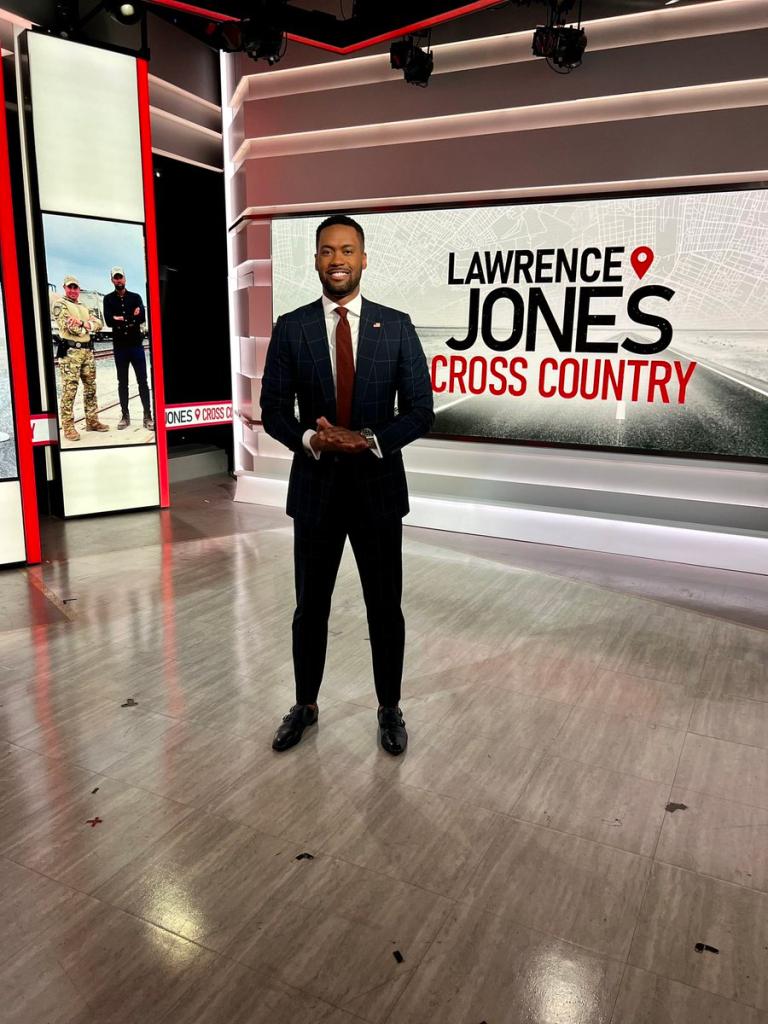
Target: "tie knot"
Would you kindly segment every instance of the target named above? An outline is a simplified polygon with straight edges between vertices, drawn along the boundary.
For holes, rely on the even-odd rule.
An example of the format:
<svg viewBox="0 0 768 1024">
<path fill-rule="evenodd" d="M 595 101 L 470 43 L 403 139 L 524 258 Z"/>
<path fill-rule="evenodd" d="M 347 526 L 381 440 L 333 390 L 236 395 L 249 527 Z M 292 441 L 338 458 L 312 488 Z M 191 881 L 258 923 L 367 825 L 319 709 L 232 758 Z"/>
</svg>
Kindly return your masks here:
<svg viewBox="0 0 768 1024">
<path fill-rule="evenodd" d="M 338 314 L 341 319 L 346 321 L 348 316 L 348 310 L 344 307 L 340 306 L 335 308 L 334 312 Z"/>
</svg>

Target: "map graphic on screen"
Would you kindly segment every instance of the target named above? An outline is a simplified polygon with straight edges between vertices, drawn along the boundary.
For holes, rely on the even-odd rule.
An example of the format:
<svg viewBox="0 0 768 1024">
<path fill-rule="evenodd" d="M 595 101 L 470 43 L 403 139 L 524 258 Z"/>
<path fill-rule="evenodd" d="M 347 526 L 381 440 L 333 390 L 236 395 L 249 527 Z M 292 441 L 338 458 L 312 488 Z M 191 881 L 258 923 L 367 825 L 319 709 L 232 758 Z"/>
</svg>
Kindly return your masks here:
<svg viewBox="0 0 768 1024">
<path fill-rule="evenodd" d="M 365 297 L 410 314 L 430 364 L 436 409 L 435 434 L 458 437 L 768 459 L 768 190 L 746 190 L 395 212 L 354 215 L 365 231 L 368 263 L 361 285 Z M 276 316 L 319 297 L 319 283 L 313 268 L 314 231 L 322 216 L 274 219 L 272 227 L 273 312 Z"/>
</svg>

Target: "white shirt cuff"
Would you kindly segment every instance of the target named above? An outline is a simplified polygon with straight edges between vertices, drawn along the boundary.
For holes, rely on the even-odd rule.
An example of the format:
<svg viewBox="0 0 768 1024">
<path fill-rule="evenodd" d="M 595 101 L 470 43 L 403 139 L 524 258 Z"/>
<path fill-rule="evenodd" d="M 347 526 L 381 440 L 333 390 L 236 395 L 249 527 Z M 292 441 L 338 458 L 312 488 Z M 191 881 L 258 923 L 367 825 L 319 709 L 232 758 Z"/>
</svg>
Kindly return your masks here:
<svg viewBox="0 0 768 1024">
<path fill-rule="evenodd" d="M 304 433 L 302 439 L 303 446 L 307 454 L 314 458 L 315 460 L 319 460 L 321 453 L 314 450 L 310 444 L 311 438 L 318 432 L 308 428 Z"/>
</svg>

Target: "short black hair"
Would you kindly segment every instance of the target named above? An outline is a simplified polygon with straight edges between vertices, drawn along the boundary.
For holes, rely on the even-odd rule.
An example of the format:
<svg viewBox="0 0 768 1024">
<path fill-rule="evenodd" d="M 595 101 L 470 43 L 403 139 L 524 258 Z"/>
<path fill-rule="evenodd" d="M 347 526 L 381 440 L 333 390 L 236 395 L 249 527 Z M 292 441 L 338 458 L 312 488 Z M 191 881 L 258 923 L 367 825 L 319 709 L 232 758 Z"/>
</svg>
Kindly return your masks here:
<svg viewBox="0 0 768 1024">
<path fill-rule="evenodd" d="M 339 225 L 350 227 L 356 231 L 360 239 L 361 247 L 364 251 L 365 245 L 365 238 L 363 229 L 360 224 L 351 218 L 345 215 L 332 215 L 322 221 L 316 230 L 316 248 L 319 248 L 319 238 L 322 231 L 327 228 L 332 226 Z"/>
</svg>

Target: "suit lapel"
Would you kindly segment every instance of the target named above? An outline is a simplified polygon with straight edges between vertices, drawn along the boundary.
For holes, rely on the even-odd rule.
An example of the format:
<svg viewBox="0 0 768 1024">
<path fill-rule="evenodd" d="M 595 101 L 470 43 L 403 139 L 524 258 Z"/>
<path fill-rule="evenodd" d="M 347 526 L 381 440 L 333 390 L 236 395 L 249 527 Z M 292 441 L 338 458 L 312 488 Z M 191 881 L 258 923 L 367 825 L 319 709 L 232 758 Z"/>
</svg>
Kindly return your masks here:
<svg viewBox="0 0 768 1024">
<path fill-rule="evenodd" d="M 362 422 L 361 412 L 366 390 L 371 378 L 376 359 L 376 353 L 382 334 L 380 310 L 376 304 L 369 302 L 363 298 L 357 352 L 352 414 L 353 422 Z"/>
<path fill-rule="evenodd" d="M 322 301 L 318 300 L 311 304 L 302 324 L 302 329 L 320 381 L 324 400 L 329 408 L 335 408 L 335 393 L 330 353 Z"/>
</svg>

